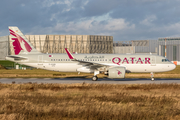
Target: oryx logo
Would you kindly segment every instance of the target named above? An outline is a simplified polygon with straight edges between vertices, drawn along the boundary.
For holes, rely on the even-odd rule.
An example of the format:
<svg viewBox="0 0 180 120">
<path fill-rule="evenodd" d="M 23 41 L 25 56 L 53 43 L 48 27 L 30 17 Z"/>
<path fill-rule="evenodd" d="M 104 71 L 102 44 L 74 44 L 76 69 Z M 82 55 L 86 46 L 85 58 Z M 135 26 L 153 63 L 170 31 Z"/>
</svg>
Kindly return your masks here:
<svg viewBox="0 0 180 120">
<path fill-rule="evenodd" d="M 12 35 L 17 38 L 12 38 L 13 42 L 13 44 L 15 55 L 17 55 L 22 51 L 20 50 L 24 50 L 24 52 L 27 52 L 25 53 L 30 52 L 31 52 L 32 49 L 28 43 L 20 36 L 16 33 L 10 29 L 9 30 L 11 35 Z"/>
<path fill-rule="evenodd" d="M 121 76 L 122 72 L 118 70 L 116 71 L 118 71 L 118 75 Z"/>
</svg>

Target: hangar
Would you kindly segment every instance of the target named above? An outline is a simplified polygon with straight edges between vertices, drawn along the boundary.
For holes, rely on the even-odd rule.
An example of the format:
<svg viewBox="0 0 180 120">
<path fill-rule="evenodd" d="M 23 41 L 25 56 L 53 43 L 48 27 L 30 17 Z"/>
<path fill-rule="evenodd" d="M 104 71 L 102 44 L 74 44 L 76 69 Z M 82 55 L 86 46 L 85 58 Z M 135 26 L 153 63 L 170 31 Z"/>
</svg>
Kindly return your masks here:
<svg viewBox="0 0 180 120">
<path fill-rule="evenodd" d="M 113 53 L 113 37 L 111 36 L 93 35 L 25 35 L 26 37 L 32 44 L 37 50 L 43 53 L 65 53 L 65 52 L 64 48 L 68 48 L 70 52 L 75 53 Z M 6 55 L 14 55 L 14 52 L 12 44 L 9 43 L 12 42 L 10 36 L 2 36 L 4 37 L 0 37 L 0 51 L 1 57 L 0 55 L 0 60 L 4 60 Z"/>
<path fill-rule="evenodd" d="M 126 41 L 122 41 L 114 42 L 113 45 L 114 49 L 114 53 L 123 53 L 140 54 L 153 54 L 160 55 L 165 57 L 171 61 L 180 61 L 180 37 L 169 37 L 165 38 L 160 38 L 157 40 L 138 40 Z"/>
<path fill-rule="evenodd" d="M 159 52 L 158 50 L 158 55 L 164 56 L 168 58 L 169 58 L 170 61 L 180 61 L 180 37 L 172 37 L 170 38 L 159 38 L 158 41 L 158 48 Z"/>
<path fill-rule="evenodd" d="M 180 61 L 180 37 L 162 38 L 157 39 L 159 40 L 142 40 L 120 41 L 115 41 L 113 44 L 113 38 L 112 36 L 92 35 L 26 35 L 27 39 L 31 42 L 36 49 L 43 53 L 65 53 L 65 52 L 64 48 L 68 48 L 72 53 L 105 53 L 130 54 L 155 54 L 160 55 L 166 57 L 171 61 Z M 0 37 L 0 60 L 4 60 L 6 55 L 13 55 L 14 53 L 12 44 L 10 44 L 10 36 L 2 36 L 4 37 Z"/>
<path fill-rule="evenodd" d="M 0 37 L 0 60 L 4 60 L 5 59 L 5 55 L 6 57 L 9 53 L 8 54 L 9 49 L 8 51 L 9 46 L 8 41 L 8 36 L 2 36 L 4 37 Z"/>
</svg>

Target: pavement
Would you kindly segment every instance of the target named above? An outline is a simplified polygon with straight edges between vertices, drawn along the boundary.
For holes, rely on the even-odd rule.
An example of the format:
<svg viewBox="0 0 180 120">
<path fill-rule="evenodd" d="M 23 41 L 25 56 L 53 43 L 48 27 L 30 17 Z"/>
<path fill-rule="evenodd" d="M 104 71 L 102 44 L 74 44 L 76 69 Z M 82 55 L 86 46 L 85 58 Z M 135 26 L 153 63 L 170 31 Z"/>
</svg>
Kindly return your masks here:
<svg viewBox="0 0 180 120">
<path fill-rule="evenodd" d="M 0 83 L 8 83 L 6 84 L 14 83 L 18 84 L 31 82 L 32 83 L 54 83 L 65 84 L 82 83 L 99 84 L 161 84 L 165 83 L 169 84 L 171 83 L 175 83 L 179 84 L 180 83 L 180 79 L 162 79 L 164 78 L 158 79 L 158 78 L 153 81 L 152 82 L 149 78 L 147 79 L 138 79 L 136 78 L 132 79 L 134 78 L 128 79 L 130 78 L 124 79 L 113 79 L 105 78 L 101 78 L 96 81 L 92 81 L 91 79 L 81 78 L 0 78 Z"/>
</svg>

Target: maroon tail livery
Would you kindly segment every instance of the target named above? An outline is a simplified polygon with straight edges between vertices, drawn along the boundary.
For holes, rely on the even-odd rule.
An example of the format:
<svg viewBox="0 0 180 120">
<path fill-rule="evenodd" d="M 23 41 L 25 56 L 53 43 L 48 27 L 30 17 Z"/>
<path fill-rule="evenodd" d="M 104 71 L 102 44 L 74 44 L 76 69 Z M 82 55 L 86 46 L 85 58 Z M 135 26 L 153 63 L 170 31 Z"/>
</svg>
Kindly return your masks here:
<svg viewBox="0 0 180 120">
<path fill-rule="evenodd" d="M 22 51 L 20 50 L 23 50 L 29 52 L 31 52 L 32 49 L 30 45 L 19 35 L 15 32 L 13 30 L 9 29 L 11 36 L 12 34 L 15 38 L 12 37 L 14 50 L 16 56 L 17 55 Z M 22 47 L 23 44 L 24 47 Z"/>
</svg>

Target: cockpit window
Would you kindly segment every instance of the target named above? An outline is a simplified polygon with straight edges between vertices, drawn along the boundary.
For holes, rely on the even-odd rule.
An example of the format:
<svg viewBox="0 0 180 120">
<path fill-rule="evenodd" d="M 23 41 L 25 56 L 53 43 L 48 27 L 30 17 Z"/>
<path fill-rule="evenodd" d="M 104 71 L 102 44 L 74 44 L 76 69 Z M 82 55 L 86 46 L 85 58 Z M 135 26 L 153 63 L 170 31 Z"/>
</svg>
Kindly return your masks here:
<svg viewBox="0 0 180 120">
<path fill-rule="evenodd" d="M 162 62 L 169 62 L 169 60 L 167 59 L 162 59 Z"/>
</svg>

